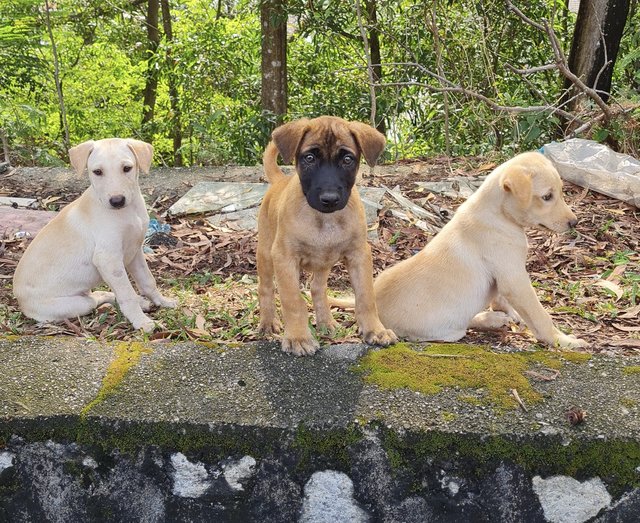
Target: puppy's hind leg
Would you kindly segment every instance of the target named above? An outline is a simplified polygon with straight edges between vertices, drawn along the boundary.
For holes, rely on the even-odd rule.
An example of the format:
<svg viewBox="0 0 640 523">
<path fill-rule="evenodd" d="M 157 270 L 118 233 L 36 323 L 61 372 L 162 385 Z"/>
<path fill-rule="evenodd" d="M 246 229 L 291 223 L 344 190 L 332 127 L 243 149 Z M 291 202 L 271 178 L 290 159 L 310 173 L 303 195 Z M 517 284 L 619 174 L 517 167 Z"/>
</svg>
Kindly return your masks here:
<svg viewBox="0 0 640 523">
<path fill-rule="evenodd" d="M 99 306 L 105 303 L 115 303 L 115 298 L 114 294 L 110 292 L 98 291 L 81 295 L 50 298 L 39 301 L 36 309 L 32 309 L 28 306 L 23 308 L 25 315 L 39 321 L 59 321 L 89 314 Z"/>
<path fill-rule="evenodd" d="M 257 253 L 258 285 L 258 293 L 260 317 L 258 332 L 264 335 L 269 335 L 275 333 L 280 333 L 282 326 L 277 316 L 275 304 L 275 295 L 274 268 L 272 259 L 269 253 L 265 253 L 263 248 L 259 246 Z"/>
<path fill-rule="evenodd" d="M 502 311 L 508 315 L 514 323 L 523 323 L 523 320 L 517 312 L 502 295 L 496 294 L 493 298 L 491 302 L 490 307 L 493 311 Z"/>
<path fill-rule="evenodd" d="M 324 269 L 319 271 L 314 272 L 310 285 L 313 302 L 316 315 L 316 326 L 320 329 L 324 329 L 332 335 L 339 324 L 333 319 L 327 297 L 327 280 L 331 269 Z"/>
<path fill-rule="evenodd" d="M 509 324 L 512 319 L 508 314 L 502 311 L 484 311 L 473 317 L 469 325 L 469 328 L 480 330 L 497 330 L 504 326 Z"/>
<path fill-rule="evenodd" d="M 96 304 L 94 308 L 96 308 L 103 304 L 108 303 L 113 305 L 116 301 L 115 295 L 113 292 L 101 291 L 94 291 L 89 294 L 89 297 L 93 299 Z"/>
</svg>

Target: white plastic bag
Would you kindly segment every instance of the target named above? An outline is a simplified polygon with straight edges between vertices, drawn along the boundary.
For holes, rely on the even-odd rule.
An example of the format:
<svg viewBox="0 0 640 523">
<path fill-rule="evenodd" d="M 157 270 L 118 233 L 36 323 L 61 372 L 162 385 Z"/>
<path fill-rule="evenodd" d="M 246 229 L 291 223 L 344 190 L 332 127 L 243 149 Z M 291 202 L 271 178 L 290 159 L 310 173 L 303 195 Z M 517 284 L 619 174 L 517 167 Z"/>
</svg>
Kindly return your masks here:
<svg viewBox="0 0 640 523">
<path fill-rule="evenodd" d="M 640 161 L 630 156 L 612 151 L 609 147 L 590 140 L 573 138 L 562 142 L 553 142 L 543 146 L 542 151 L 554 164 L 562 178 L 575 184 L 620 200 L 640 208 Z"/>
</svg>

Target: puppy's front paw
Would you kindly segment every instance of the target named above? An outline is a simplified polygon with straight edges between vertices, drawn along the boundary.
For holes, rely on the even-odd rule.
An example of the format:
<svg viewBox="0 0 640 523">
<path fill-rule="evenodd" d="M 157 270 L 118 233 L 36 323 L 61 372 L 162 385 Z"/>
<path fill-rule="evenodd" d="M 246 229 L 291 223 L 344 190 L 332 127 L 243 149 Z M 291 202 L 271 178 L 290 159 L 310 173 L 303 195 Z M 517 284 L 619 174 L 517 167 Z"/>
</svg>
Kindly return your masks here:
<svg viewBox="0 0 640 523">
<path fill-rule="evenodd" d="M 159 299 L 156 304 L 157 305 L 162 307 L 169 308 L 173 309 L 177 307 L 178 303 L 177 300 L 169 298 L 166 297 L 161 295 Z"/>
<path fill-rule="evenodd" d="M 258 332 L 260 335 L 267 336 L 281 332 L 282 328 L 282 324 L 278 318 L 268 319 L 261 319 L 258 328 Z"/>
<path fill-rule="evenodd" d="M 148 312 L 151 308 L 152 304 L 149 300 L 144 297 L 140 296 L 139 299 L 139 303 L 141 308 L 144 312 Z"/>
<path fill-rule="evenodd" d="M 281 346 L 283 351 L 297 356 L 314 355 L 320 345 L 313 337 L 305 338 L 292 338 L 284 337 Z"/>
<path fill-rule="evenodd" d="M 135 329 L 140 329 L 147 333 L 151 333 L 155 329 L 156 323 L 150 318 L 144 315 L 144 318 L 139 321 L 134 322 L 133 325 Z"/>
<path fill-rule="evenodd" d="M 363 339 L 367 344 L 374 345 L 387 346 L 397 342 L 398 339 L 394 332 L 390 329 L 383 329 L 375 331 L 371 331 L 364 334 Z"/>
<path fill-rule="evenodd" d="M 316 324 L 317 331 L 323 335 L 333 335 L 339 325 L 337 321 L 331 318 L 327 321 L 317 321 Z"/>
<path fill-rule="evenodd" d="M 569 335 L 561 333 L 556 336 L 555 344 L 563 348 L 582 348 L 590 346 L 585 340 L 580 339 L 573 335 Z"/>
</svg>

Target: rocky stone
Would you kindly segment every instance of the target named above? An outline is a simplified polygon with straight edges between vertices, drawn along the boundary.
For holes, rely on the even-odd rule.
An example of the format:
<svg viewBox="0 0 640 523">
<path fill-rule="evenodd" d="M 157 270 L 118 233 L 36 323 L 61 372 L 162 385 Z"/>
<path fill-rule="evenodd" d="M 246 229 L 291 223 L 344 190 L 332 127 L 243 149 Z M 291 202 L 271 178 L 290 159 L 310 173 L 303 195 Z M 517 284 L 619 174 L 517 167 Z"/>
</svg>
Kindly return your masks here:
<svg viewBox="0 0 640 523">
<path fill-rule="evenodd" d="M 536 475 L 533 479 L 533 489 L 540 501 L 546 519 L 552 523 L 582 523 L 597 515 L 602 509 L 609 506 L 612 499 L 605 486 L 600 478 L 594 478 L 581 482 L 571 477 L 563 476 L 554 476 L 544 479 Z"/>
<path fill-rule="evenodd" d="M 304 523 L 334 523 L 338 521 L 348 521 L 354 523 L 364 523 L 369 521 L 369 516 L 356 502 L 353 498 L 353 482 L 345 473 L 328 470 L 314 473 L 304 487 L 305 495 L 302 508 L 302 512 L 299 522 Z"/>
</svg>

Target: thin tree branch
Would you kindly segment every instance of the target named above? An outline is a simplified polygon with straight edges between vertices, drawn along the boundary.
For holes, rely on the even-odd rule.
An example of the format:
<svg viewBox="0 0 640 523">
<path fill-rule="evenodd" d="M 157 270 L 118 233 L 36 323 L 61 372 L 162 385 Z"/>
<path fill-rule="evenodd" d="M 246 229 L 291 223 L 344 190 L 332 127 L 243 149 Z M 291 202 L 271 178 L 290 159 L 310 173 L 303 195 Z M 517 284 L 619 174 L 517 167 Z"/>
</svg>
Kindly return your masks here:
<svg viewBox="0 0 640 523">
<path fill-rule="evenodd" d="M 380 83 L 377 87 L 404 86 L 416 86 L 425 88 L 433 92 L 448 93 L 459 93 L 471 98 L 481 101 L 496 111 L 519 114 L 525 113 L 548 112 L 551 114 L 556 114 L 571 119 L 576 116 L 563 110 L 553 105 L 529 106 L 525 107 L 519 106 L 510 106 L 500 105 L 484 95 L 460 86 L 450 87 L 436 87 L 422 82 L 410 81 L 405 82 L 400 82 Z"/>
<path fill-rule="evenodd" d="M 371 57 L 368 39 L 362 19 L 360 0 L 355 0 L 355 5 L 358 24 L 363 44 L 364 52 L 367 65 L 367 74 L 369 86 L 370 98 L 370 119 L 371 125 L 376 126 L 376 104 L 377 106 L 375 87 L 375 77 L 372 63 L 371 62 Z"/>
<path fill-rule="evenodd" d="M 522 75 L 526 75 L 538 72 L 550 70 L 559 69 L 556 63 L 547 64 L 542 66 L 533 67 L 525 69 L 519 69 L 515 67 L 508 63 L 505 63 L 505 68 L 511 71 Z"/>
<path fill-rule="evenodd" d="M 605 115 L 605 121 L 611 119 L 613 115 L 609 107 L 599 95 L 596 91 L 588 86 L 568 68 L 568 64 L 560 43 L 553 29 L 545 19 L 542 24 L 536 22 L 527 17 L 524 13 L 514 6 L 510 0 L 506 0 L 507 8 L 526 23 L 543 32 L 547 35 L 555 58 L 556 65 L 560 73 L 572 83 L 577 88 L 584 93 L 598 105 Z"/>
</svg>

